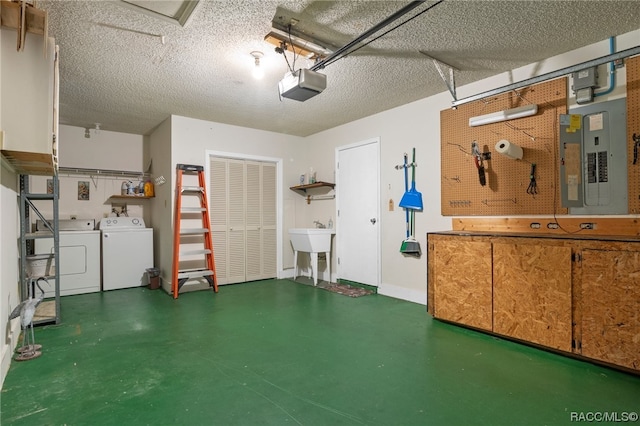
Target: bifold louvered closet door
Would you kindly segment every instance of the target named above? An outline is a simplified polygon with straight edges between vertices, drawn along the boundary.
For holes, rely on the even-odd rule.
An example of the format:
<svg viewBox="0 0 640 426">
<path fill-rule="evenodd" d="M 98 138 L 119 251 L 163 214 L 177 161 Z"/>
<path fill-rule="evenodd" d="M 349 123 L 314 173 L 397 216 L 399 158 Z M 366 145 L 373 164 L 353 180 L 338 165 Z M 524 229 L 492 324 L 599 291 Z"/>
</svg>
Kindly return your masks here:
<svg viewBox="0 0 640 426">
<path fill-rule="evenodd" d="M 218 284 L 228 284 L 276 277 L 277 272 L 276 263 L 277 256 L 276 225 L 276 164 L 272 163 L 209 156 L 209 191 L 211 224 Z"/>
</svg>

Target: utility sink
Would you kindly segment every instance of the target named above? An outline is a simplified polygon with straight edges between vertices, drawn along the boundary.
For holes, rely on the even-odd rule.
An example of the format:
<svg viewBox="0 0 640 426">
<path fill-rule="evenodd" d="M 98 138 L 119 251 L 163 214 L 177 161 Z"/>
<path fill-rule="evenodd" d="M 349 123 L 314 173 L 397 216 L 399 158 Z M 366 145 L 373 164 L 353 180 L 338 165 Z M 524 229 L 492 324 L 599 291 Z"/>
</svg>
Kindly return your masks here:
<svg viewBox="0 0 640 426">
<path fill-rule="evenodd" d="M 335 231 L 334 229 L 320 228 L 293 228 L 288 231 L 294 251 L 294 280 L 298 275 L 298 265 L 297 267 L 298 252 L 308 252 L 310 256 L 310 260 L 314 285 L 317 285 L 317 268 L 318 252 L 326 252 L 327 266 L 330 281 L 331 276 L 330 261 L 331 238 Z"/>
<path fill-rule="evenodd" d="M 329 252 L 331 247 L 331 235 L 336 233 L 334 229 L 320 228 L 293 228 L 289 230 L 290 239 L 293 245 L 294 250 L 306 252 Z"/>
</svg>

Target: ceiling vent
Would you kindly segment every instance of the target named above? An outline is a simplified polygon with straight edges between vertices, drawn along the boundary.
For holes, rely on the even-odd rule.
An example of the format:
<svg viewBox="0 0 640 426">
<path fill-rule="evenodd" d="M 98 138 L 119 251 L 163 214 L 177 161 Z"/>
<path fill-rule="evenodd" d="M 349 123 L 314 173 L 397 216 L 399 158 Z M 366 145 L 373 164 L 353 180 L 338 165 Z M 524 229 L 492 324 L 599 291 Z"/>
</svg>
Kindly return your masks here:
<svg viewBox="0 0 640 426">
<path fill-rule="evenodd" d="M 150 16 L 177 24 L 184 27 L 188 22 L 200 0 L 165 0 L 161 1 L 137 0 L 121 0 L 120 4 L 127 7 Z"/>
</svg>

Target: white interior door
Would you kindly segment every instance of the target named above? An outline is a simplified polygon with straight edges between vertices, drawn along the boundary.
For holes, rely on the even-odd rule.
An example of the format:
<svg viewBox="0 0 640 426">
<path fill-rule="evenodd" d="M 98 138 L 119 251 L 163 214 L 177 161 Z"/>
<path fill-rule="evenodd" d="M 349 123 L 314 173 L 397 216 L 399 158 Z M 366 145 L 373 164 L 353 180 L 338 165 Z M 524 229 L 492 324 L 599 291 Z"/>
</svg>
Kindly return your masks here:
<svg viewBox="0 0 640 426">
<path fill-rule="evenodd" d="M 336 199 L 337 206 L 336 241 L 338 278 L 378 287 L 380 279 L 380 228 L 379 219 L 380 215 L 379 188 L 379 138 L 360 143 L 338 148 L 336 154 Z"/>
</svg>

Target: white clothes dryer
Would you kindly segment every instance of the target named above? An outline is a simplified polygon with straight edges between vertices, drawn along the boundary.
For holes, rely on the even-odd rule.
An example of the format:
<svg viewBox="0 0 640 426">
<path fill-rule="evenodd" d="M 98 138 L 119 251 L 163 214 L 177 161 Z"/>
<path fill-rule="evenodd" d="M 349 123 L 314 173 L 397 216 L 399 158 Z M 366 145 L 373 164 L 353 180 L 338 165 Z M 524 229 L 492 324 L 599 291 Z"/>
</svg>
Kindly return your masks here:
<svg viewBox="0 0 640 426">
<path fill-rule="evenodd" d="M 140 217 L 111 217 L 100 220 L 99 227 L 101 234 L 102 256 L 102 291 L 143 286 L 147 284 L 146 269 L 154 267 L 153 256 L 153 229 L 145 227 L 144 220 Z"/>
<path fill-rule="evenodd" d="M 60 296 L 88 293 L 100 291 L 100 231 L 94 230 L 95 224 L 94 219 L 59 220 L 59 226 Z M 54 253 L 54 243 L 52 238 L 45 238 L 39 237 L 35 242 L 35 253 Z M 42 221 L 38 220 L 36 224 L 36 235 L 51 235 L 50 231 Z M 50 280 L 50 286 L 43 285 L 46 298 L 55 297 L 55 280 Z"/>
</svg>

